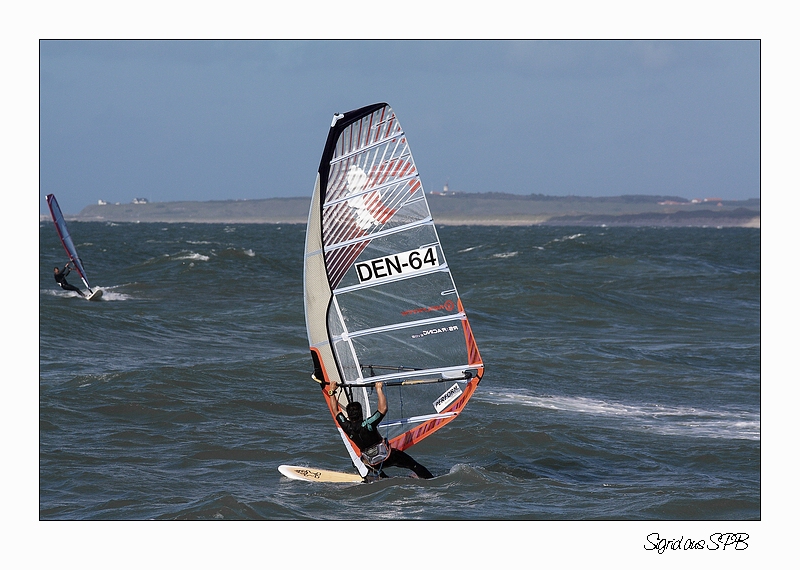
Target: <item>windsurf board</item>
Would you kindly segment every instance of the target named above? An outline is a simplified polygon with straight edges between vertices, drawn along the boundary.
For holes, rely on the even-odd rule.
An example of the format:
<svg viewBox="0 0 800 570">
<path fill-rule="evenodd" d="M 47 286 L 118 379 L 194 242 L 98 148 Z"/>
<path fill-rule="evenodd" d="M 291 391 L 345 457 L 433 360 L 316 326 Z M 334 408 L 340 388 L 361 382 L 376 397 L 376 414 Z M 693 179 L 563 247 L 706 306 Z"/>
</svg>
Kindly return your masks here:
<svg viewBox="0 0 800 570">
<path fill-rule="evenodd" d="M 278 467 L 279 472 L 288 478 L 298 480 L 318 482 L 362 482 L 363 480 L 361 476 L 357 474 L 334 471 L 301 466 L 296 466 L 282 465 Z"/>
</svg>

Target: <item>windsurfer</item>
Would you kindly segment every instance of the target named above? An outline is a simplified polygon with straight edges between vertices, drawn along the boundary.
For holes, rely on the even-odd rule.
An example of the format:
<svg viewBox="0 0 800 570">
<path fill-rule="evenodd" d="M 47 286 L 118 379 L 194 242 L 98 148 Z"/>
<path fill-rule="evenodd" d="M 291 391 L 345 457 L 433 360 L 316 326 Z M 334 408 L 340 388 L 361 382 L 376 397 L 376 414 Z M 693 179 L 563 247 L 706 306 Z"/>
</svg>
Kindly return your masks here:
<svg viewBox="0 0 800 570">
<path fill-rule="evenodd" d="M 71 262 L 68 262 L 61 271 L 58 267 L 54 267 L 54 276 L 55 280 L 59 285 L 63 289 L 77 292 L 81 297 L 85 297 L 84 293 L 80 289 L 75 286 L 70 284 L 66 281 L 66 277 L 70 272 L 69 266 Z"/>
<path fill-rule="evenodd" d="M 335 394 L 338 388 L 336 381 L 330 383 L 330 387 L 327 392 L 330 399 L 331 407 L 336 412 L 336 420 L 348 436 L 361 451 L 361 459 L 370 470 L 381 477 L 386 477 L 382 469 L 386 467 L 396 467 L 409 469 L 420 478 L 428 479 L 433 477 L 429 471 L 404 452 L 390 447 L 388 440 L 382 437 L 376 428 L 388 411 L 388 404 L 383 389 L 383 383 L 379 382 L 375 385 L 378 396 L 378 410 L 371 416 L 364 421 L 361 403 L 354 401 L 348 403 L 345 409 L 347 416 L 339 410 L 339 404 Z"/>
</svg>

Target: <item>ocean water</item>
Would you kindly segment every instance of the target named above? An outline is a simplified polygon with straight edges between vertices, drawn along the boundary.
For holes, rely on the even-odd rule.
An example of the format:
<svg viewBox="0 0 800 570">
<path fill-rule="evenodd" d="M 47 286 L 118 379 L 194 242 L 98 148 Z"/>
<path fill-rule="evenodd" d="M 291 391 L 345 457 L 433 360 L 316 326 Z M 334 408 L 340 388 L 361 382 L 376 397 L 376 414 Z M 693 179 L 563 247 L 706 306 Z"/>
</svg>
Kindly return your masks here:
<svg viewBox="0 0 800 570">
<path fill-rule="evenodd" d="M 424 482 L 390 468 L 391 479 L 369 484 L 318 484 L 287 480 L 276 471 L 281 463 L 348 471 L 352 467 L 311 374 L 303 313 L 302 264 L 304 225 L 128 224 L 71 222 L 70 230 L 92 284 L 105 290 L 101 301 L 89 303 L 55 286 L 51 268 L 67 261 L 52 223 L 40 223 L 39 360 L 39 520 L 83 520 L 590 521 L 756 521 L 761 519 L 761 237 L 759 228 L 438 227 L 440 238 L 486 366 L 484 379 L 461 417 L 408 452 L 437 476 Z M 647 544 L 643 535 L 635 538 L 637 549 Z M 74 271 L 68 281 L 81 284 Z"/>
</svg>

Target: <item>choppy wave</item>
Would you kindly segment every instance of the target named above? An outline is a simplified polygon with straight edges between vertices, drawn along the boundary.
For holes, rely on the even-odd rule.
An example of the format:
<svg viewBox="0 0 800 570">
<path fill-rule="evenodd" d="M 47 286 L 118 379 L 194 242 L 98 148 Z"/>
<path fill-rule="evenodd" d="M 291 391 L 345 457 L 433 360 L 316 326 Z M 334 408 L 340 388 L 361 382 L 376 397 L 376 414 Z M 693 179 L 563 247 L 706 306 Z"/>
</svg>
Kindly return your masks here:
<svg viewBox="0 0 800 570">
<path fill-rule="evenodd" d="M 495 404 L 521 405 L 572 413 L 586 414 L 602 419 L 606 418 L 625 420 L 614 425 L 622 429 L 644 429 L 656 434 L 716 438 L 760 440 L 760 414 L 741 410 L 707 410 L 691 407 L 675 406 L 647 403 L 628 403 L 600 400 L 582 397 L 554 396 L 537 396 L 516 392 L 507 392 L 501 393 L 489 391 L 477 394 L 476 399 Z"/>
<path fill-rule="evenodd" d="M 94 287 L 102 290 L 103 294 L 99 301 L 101 302 L 126 301 L 134 298 L 133 296 L 125 292 L 119 291 L 118 289 L 126 287 L 126 285 L 119 285 L 107 287 L 99 285 Z"/>
<path fill-rule="evenodd" d="M 206 261 L 207 261 L 211 258 L 209 256 L 198 253 L 192 252 L 184 252 L 170 256 L 172 259 L 179 260 Z"/>
<path fill-rule="evenodd" d="M 52 224 L 40 224 L 39 341 L 39 511 L 41 519 L 658 519 L 756 519 L 760 517 L 760 230 L 519 227 L 442 227 L 437 230 L 487 370 L 473 400 L 452 423 L 407 452 L 437 476 L 431 481 L 412 480 L 395 467 L 390 481 L 345 487 L 290 481 L 278 474 L 279 464 L 298 464 L 345 471 L 352 468 L 318 385 L 312 381 L 303 304 L 304 225 L 110 224 L 96 222 L 69 225 L 76 243 L 95 244 L 80 251 L 90 282 L 105 290 L 101 302 L 88 303 L 54 284 L 51 268 L 66 261 Z M 389 406 L 403 406 L 403 389 L 389 391 Z"/>
<path fill-rule="evenodd" d="M 552 240 L 552 242 L 557 243 L 557 242 L 574 240 L 584 236 L 587 235 L 582 233 L 579 233 L 570 235 L 560 238 L 556 238 Z"/>
</svg>

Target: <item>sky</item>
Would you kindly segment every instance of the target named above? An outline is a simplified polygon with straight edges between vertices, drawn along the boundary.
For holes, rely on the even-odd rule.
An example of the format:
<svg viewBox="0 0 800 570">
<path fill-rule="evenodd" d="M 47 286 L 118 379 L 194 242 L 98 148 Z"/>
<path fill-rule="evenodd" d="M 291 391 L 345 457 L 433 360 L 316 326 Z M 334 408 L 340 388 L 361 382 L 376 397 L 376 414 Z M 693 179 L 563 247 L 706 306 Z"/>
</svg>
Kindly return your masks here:
<svg viewBox="0 0 800 570">
<path fill-rule="evenodd" d="M 626 40 L 622 41 L 512 40 L 394 40 L 150 41 L 43 40 L 39 42 L 39 173 L 40 213 L 47 213 L 44 195 L 54 192 L 64 212 L 71 215 L 101 199 L 109 202 L 250 199 L 310 196 L 332 115 L 384 101 L 392 105 L 407 136 L 426 191 L 439 190 L 447 183 L 453 191 L 592 196 L 636 194 L 741 200 L 761 196 L 761 42 L 757 40 Z"/>
</svg>

